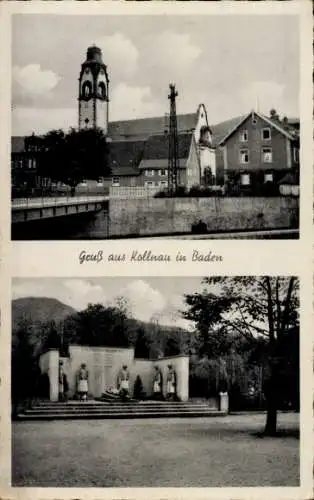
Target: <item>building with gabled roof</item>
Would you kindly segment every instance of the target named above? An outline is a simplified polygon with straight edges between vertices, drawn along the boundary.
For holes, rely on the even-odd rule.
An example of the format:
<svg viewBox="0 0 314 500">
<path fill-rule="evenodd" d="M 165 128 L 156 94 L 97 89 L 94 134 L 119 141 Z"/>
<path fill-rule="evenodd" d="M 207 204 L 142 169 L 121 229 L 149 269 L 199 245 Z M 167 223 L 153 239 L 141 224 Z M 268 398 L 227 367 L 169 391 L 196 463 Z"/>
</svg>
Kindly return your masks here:
<svg viewBox="0 0 314 500">
<path fill-rule="evenodd" d="M 177 114 L 178 160 L 178 185 L 187 188 L 208 184 L 217 184 L 224 185 L 231 181 L 248 187 L 254 183 L 277 183 L 286 172 L 299 167 L 299 122 L 297 118 L 280 120 L 275 110 L 271 111 L 270 118 L 254 110 L 248 113 L 210 126 L 205 105 L 200 103 L 194 113 Z M 79 128 L 102 127 L 107 136 L 111 177 L 102 178 L 98 185 L 118 187 L 145 187 L 164 190 L 168 184 L 169 140 L 169 115 L 129 120 L 109 121 L 109 104 L 114 106 L 109 97 L 109 77 L 107 67 L 103 62 L 101 50 L 93 45 L 87 49 L 87 53 L 79 74 L 78 115 Z M 25 170 L 27 176 L 12 175 L 13 179 L 27 178 L 27 182 L 38 183 L 42 182 L 36 175 L 36 159 L 28 138 L 12 137 L 12 171 L 18 173 Z"/>
<path fill-rule="evenodd" d="M 237 185 L 249 187 L 267 183 L 276 185 L 288 171 L 299 171 L 299 130 L 292 125 L 287 118 L 281 120 L 273 109 L 269 118 L 259 112 L 252 110 L 247 115 L 243 115 L 229 122 L 230 126 L 225 128 L 224 135 L 222 132 L 216 145 L 216 153 L 217 175 L 219 182 L 224 183 L 230 182 Z"/>
</svg>

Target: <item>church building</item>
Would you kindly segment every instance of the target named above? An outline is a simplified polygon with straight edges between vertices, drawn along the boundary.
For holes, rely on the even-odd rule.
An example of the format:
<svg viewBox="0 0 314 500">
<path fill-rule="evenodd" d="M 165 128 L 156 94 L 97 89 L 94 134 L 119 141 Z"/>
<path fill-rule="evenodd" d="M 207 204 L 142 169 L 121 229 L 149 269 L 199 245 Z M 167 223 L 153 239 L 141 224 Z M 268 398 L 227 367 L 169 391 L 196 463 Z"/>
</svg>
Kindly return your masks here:
<svg viewBox="0 0 314 500">
<path fill-rule="evenodd" d="M 86 58 L 81 67 L 79 78 L 78 121 L 79 128 L 102 128 L 109 142 L 109 159 L 112 175 L 109 179 L 102 179 L 104 184 L 114 187 L 132 187 L 141 186 L 149 188 L 162 189 L 168 186 L 169 124 L 169 115 L 158 117 L 113 122 L 109 122 L 109 80 L 107 68 L 103 61 L 100 47 L 93 46 L 88 48 Z M 210 177 L 214 184 L 216 175 L 215 164 L 215 151 L 211 144 L 211 130 L 208 124 L 205 106 L 201 103 L 195 113 L 177 116 L 178 140 L 178 185 L 189 188 L 202 183 L 204 176 L 210 172 Z"/>
<path fill-rule="evenodd" d="M 177 185 L 189 189 L 194 186 L 234 186 L 238 189 L 254 192 L 262 186 L 276 190 L 278 185 L 287 173 L 292 173 L 298 184 L 299 168 L 299 120 L 285 117 L 281 119 L 274 108 L 268 117 L 254 110 L 245 114 L 214 125 L 209 124 L 207 111 L 204 104 L 197 104 L 194 112 L 186 114 L 177 114 Z M 110 189 L 111 195 L 134 196 L 140 191 L 154 193 L 168 188 L 170 121 L 169 114 L 153 117 L 128 120 L 110 121 L 110 108 L 116 104 L 110 101 L 109 74 L 100 48 L 92 46 L 87 49 L 86 58 L 82 64 L 79 74 L 78 103 L 78 129 L 99 127 L 105 132 L 109 146 L 109 164 L 111 171 L 110 177 L 91 181 L 87 179 L 77 187 L 77 191 Z M 24 185 L 41 188 L 50 183 L 50 179 L 41 179 L 36 172 L 36 136 L 28 137 L 12 137 L 12 187 Z M 165 97 L 165 110 L 167 102 Z"/>
</svg>

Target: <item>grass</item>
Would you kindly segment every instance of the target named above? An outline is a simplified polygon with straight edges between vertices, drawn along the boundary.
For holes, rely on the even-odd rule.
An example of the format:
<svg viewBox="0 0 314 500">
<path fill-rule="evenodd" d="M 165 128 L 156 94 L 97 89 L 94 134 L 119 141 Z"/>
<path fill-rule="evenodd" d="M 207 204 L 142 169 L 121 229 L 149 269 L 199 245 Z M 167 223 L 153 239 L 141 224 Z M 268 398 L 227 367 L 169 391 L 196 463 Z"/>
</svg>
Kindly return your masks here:
<svg viewBox="0 0 314 500">
<path fill-rule="evenodd" d="M 237 415 L 225 417 L 205 418 L 131 420 L 99 420 L 38 422 L 19 422 L 13 424 L 12 455 L 12 486 L 53 487 L 213 487 L 225 486 L 299 486 L 299 441 L 297 437 L 298 425 L 298 414 L 280 414 L 278 427 L 282 432 L 282 437 L 260 439 L 256 434 L 263 428 L 265 415 Z"/>
</svg>

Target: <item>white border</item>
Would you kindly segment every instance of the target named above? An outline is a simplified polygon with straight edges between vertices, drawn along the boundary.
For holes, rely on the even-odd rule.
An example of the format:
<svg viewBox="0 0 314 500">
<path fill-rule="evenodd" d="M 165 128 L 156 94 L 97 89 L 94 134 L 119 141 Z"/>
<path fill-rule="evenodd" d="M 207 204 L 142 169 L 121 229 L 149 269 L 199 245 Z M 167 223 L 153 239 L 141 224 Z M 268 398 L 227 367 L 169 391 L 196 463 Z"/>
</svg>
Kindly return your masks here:
<svg viewBox="0 0 314 500">
<path fill-rule="evenodd" d="M 312 3 L 307 0 L 297 0 L 288 2 L 139 2 L 43 2 L 3 2 L 0 6 L 0 102 L 1 106 L 0 143 L 0 210 L 2 249 L 1 287 L 2 295 L 1 302 L 2 322 L 0 358 L 1 374 L 1 449 L 0 476 L 2 498 L 51 499 L 62 498 L 66 499 L 81 498 L 95 499 L 108 498 L 196 498 L 242 498 L 304 499 L 313 497 L 312 467 L 313 461 L 313 423 L 312 398 L 313 392 L 312 359 L 313 350 L 312 279 L 312 252 L 313 232 L 312 217 L 313 165 L 312 142 Z M 38 13 L 70 15 L 153 15 L 241 15 L 245 14 L 264 15 L 299 15 L 301 26 L 301 72 L 300 101 L 301 135 L 301 180 L 300 241 L 227 241 L 159 241 L 127 240 L 104 242 L 10 242 L 10 130 L 11 54 L 7 49 L 11 44 L 11 15 L 15 13 Z M 10 378 L 11 309 L 10 302 L 11 276 L 62 276 L 89 277 L 103 275 L 139 276 L 186 275 L 204 276 L 210 274 L 222 275 L 261 274 L 297 274 L 301 280 L 301 439 L 300 443 L 301 477 L 301 486 L 294 488 L 126 488 L 97 489 L 93 488 L 10 488 L 11 469 Z M 205 252 L 209 249 L 224 256 L 223 264 L 190 263 L 185 265 L 179 264 L 128 264 L 78 265 L 77 254 L 84 248 L 94 252 L 100 247 L 107 255 L 111 252 L 122 252 L 126 247 L 130 250 L 149 248 L 153 251 L 175 254 L 178 246 L 187 253 L 196 248 Z"/>
</svg>

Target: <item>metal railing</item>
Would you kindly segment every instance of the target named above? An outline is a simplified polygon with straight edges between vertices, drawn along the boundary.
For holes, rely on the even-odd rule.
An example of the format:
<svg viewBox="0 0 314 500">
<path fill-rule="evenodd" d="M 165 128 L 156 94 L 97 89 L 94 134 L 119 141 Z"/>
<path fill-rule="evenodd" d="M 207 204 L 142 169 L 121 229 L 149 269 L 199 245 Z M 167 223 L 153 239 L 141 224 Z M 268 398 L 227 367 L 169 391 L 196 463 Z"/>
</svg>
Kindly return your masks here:
<svg viewBox="0 0 314 500">
<path fill-rule="evenodd" d="M 51 206 L 74 205 L 88 203 L 95 203 L 105 201 L 107 197 L 104 195 L 77 195 L 75 196 L 44 197 L 30 198 L 17 198 L 12 200 L 11 206 L 13 210 L 16 209 L 27 208 L 25 209 L 35 208 L 39 208 Z"/>
</svg>

